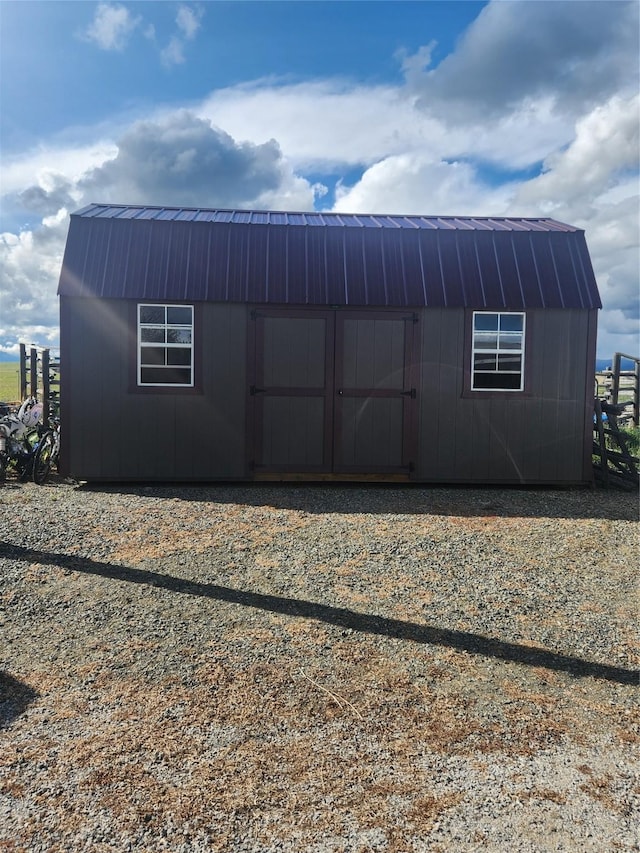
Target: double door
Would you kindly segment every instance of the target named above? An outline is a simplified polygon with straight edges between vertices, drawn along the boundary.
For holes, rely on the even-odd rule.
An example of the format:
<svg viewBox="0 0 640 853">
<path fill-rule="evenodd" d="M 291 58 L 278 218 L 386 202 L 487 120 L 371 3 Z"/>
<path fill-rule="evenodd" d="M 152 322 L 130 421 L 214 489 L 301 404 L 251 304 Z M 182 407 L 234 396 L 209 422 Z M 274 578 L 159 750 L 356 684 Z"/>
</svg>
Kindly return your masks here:
<svg viewBox="0 0 640 853">
<path fill-rule="evenodd" d="M 416 399 L 416 368 L 417 316 L 405 311 L 285 309 L 260 308 L 251 313 L 250 356 L 250 435 L 254 473 L 355 474 L 410 474 L 415 456 L 417 408 Z"/>
</svg>

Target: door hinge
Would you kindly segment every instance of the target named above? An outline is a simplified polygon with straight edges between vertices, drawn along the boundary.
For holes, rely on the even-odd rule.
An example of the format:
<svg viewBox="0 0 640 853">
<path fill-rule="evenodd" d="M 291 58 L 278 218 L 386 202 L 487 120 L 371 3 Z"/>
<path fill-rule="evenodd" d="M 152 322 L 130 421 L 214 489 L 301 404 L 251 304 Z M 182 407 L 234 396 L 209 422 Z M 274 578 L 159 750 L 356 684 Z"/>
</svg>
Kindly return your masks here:
<svg viewBox="0 0 640 853">
<path fill-rule="evenodd" d="M 419 322 L 419 314 L 415 312 L 410 315 L 403 318 L 404 320 L 413 322 L 414 324 Z"/>
<path fill-rule="evenodd" d="M 412 399 L 416 399 L 417 393 L 415 388 L 411 388 L 411 389 L 406 391 L 400 392 L 401 396 L 404 396 L 409 397 Z"/>
<path fill-rule="evenodd" d="M 250 318 L 255 321 L 259 318 L 263 317 L 264 315 L 259 312 L 255 309 L 251 309 L 250 314 Z"/>
<path fill-rule="evenodd" d="M 263 388 L 259 388 L 254 385 L 251 385 L 249 390 L 251 396 L 254 396 L 258 394 L 265 393 L 265 389 Z"/>
</svg>

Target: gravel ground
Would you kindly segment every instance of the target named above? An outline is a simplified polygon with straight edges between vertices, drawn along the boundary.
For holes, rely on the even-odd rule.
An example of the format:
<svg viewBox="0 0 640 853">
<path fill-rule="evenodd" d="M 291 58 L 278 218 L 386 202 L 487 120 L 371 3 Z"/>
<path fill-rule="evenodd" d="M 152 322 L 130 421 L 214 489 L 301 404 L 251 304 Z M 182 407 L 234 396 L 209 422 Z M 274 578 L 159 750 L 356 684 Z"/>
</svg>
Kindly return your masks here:
<svg viewBox="0 0 640 853">
<path fill-rule="evenodd" d="M 273 485 L 93 488 L 56 482 L 40 487 L 7 481 L 0 493 L 0 851 L 232 851 L 256 853 L 420 853 L 424 851 L 637 851 L 640 814 L 638 687 L 638 495 L 601 491 Z"/>
</svg>

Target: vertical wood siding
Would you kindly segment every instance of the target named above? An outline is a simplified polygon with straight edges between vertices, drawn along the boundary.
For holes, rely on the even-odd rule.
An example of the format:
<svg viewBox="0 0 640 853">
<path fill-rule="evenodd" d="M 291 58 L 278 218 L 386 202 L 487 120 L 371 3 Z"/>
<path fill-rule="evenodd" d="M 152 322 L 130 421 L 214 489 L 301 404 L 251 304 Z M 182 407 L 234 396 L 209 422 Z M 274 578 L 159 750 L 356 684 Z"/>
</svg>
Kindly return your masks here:
<svg viewBox="0 0 640 853">
<path fill-rule="evenodd" d="M 326 371 L 327 341 L 327 321 L 325 316 L 306 312 L 305 316 L 262 316 L 256 321 L 260 328 L 259 341 L 255 355 L 255 375 L 260 395 L 254 404 L 255 463 L 263 470 L 307 470 L 311 467 L 321 469 L 325 466 L 328 392 Z"/>
<path fill-rule="evenodd" d="M 66 471 L 70 476 L 86 480 L 178 480 L 239 479 L 247 477 L 245 440 L 246 424 L 246 307 L 237 305 L 201 304 L 202 365 L 202 393 L 176 394 L 161 392 L 130 393 L 135 361 L 135 325 L 132 321 L 131 302 L 67 297 L 63 302 L 62 345 L 65 361 L 65 385 L 62 406 L 66 453 Z"/>
<path fill-rule="evenodd" d="M 338 383 L 353 386 L 353 397 L 338 397 L 335 431 L 337 470 L 392 469 L 401 466 L 403 404 L 418 405 L 418 449 L 412 476 L 416 481 L 452 483 L 578 483 L 590 480 L 590 460 L 584 444 L 589 432 L 589 371 L 593 372 L 595 311 L 540 309 L 528 311 L 526 393 L 465 395 L 465 343 L 469 319 L 463 308 L 422 308 L 416 328 L 420 337 L 415 402 L 403 397 L 357 396 L 358 388 L 402 388 L 402 320 L 377 321 L 363 312 L 343 314 L 345 346 Z M 62 399 L 65 474 L 84 480 L 212 480 L 251 479 L 247 413 L 250 377 L 247 369 L 249 309 L 243 304 L 198 303 L 201 366 L 200 393 L 133 392 L 136 337 L 134 304 L 127 300 L 63 297 L 61 302 L 62 354 L 65 372 Z M 260 405 L 276 407 L 263 424 L 275 426 L 261 437 L 266 464 L 322 468 L 325 448 L 323 396 L 259 397 Z M 274 315 L 268 318 L 262 378 L 301 389 L 325 385 L 324 336 L 312 315 L 297 327 Z M 293 429 L 302 421 L 309 426 L 307 430 Z"/>
<path fill-rule="evenodd" d="M 418 480 L 437 482 L 502 483 L 578 483 L 587 481 L 590 476 L 585 460 L 585 374 L 593 360 L 589 330 L 590 317 L 587 311 L 539 309 L 526 312 L 529 327 L 525 394 L 464 395 L 465 353 L 463 344 L 467 320 L 464 309 L 430 309 L 422 312 L 421 384 Z"/>
</svg>

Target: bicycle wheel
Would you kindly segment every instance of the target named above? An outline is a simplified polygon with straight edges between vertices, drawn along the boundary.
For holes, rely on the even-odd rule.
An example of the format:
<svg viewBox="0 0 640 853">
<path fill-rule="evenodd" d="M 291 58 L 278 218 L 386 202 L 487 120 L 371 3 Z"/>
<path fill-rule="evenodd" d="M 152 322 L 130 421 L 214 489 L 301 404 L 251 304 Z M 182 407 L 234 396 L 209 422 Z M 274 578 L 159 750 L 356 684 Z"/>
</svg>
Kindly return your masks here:
<svg viewBox="0 0 640 853">
<path fill-rule="evenodd" d="M 51 468 L 55 467 L 56 470 L 59 471 L 60 440 L 60 428 L 59 426 L 53 430 L 53 438 L 54 440 L 52 454 L 52 463 Z"/>
<path fill-rule="evenodd" d="M 32 476 L 33 482 L 39 485 L 43 484 L 46 480 L 49 474 L 51 468 L 54 443 L 53 433 L 47 431 L 42 437 L 39 443 L 33 459 L 32 470 Z"/>
</svg>

